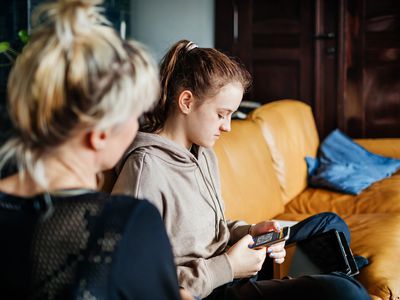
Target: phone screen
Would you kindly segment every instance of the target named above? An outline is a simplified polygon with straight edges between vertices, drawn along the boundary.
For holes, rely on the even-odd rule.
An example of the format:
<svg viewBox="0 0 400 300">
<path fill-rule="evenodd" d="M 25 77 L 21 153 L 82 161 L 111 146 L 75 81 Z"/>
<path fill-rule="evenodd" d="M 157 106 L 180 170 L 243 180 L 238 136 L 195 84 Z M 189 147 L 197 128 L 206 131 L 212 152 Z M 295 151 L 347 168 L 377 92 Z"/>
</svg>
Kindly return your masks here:
<svg viewBox="0 0 400 300">
<path fill-rule="evenodd" d="M 272 231 L 258 236 L 257 236 L 253 238 L 254 242 L 254 244 L 250 248 L 254 248 L 262 246 L 267 246 L 287 239 L 289 234 L 289 227 L 285 227 L 279 232 Z"/>
</svg>

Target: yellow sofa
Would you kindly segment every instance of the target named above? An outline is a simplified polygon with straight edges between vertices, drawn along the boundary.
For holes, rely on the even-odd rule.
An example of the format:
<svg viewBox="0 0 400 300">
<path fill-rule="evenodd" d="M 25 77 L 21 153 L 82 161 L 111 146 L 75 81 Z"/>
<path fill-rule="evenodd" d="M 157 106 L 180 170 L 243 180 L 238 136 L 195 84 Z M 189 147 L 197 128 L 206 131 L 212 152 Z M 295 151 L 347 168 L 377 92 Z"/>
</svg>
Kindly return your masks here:
<svg viewBox="0 0 400 300">
<path fill-rule="evenodd" d="M 301 220 L 313 214 L 326 211 L 336 212 L 346 221 L 350 228 L 352 236 L 351 247 L 354 253 L 369 258 L 370 264 L 362 269 L 357 278 L 366 288 L 373 299 L 400 299 L 400 171 L 388 178 L 374 184 L 357 196 L 348 195 L 326 190 L 307 187 L 307 169 L 304 156 L 316 156 L 319 143 L 318 135 L 311 109 L 307 104 L 293 100 L 280 100 L 262 106 L 252 112 L 246 120 L 233 120 L 231 132 L 222 136 L 214 148 L 218 156 L 221 175 L 222 192 L 224 199 L 227 216 L 231 219 L 241 219 L 253 223 L 266 219 Z M 361 139 L 355 141 L 374 153 L 396 158 L 400 158 L 400 139 Z"/>
</svg>

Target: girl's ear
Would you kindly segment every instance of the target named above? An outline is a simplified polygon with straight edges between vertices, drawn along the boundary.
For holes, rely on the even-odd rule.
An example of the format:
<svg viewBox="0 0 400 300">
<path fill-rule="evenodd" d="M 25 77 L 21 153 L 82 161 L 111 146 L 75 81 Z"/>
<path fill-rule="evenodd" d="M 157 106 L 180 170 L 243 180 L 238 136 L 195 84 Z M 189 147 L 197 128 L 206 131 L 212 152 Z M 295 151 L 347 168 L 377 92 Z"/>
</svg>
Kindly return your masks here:
<svg viewBox="0 0 400 300">
<path fill-rule="evenodd" d="M 194 104 L 194 98 L 192 92 L 188 90 L 185 90 L 181 92 L 178 99 L 178 106 L 181 112 L 186 115 L 187 114 L 191 111 Z"/>
<path fill-rule="evenodd" d="M 87 133 L 86 138 L 88 147 L 95 151 L 99 151 L 103 150 L 107 146 L 107 142 L 109 137 L 110 132 L 106 130 L 92 130 Z"/>
</svg>

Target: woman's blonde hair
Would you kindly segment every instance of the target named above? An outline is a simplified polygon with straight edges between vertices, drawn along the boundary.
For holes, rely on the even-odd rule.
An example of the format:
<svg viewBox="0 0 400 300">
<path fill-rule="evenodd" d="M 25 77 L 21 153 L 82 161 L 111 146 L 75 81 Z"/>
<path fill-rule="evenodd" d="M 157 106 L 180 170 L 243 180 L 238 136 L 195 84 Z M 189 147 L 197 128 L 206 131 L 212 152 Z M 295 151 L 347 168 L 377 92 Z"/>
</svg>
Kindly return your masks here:
<svg viewBox="0 0 400 300">
<path fill-rule="evenodd" d="M 158 71 L 152 59 L 139 43 L 123 41 L 100 12 L 102 0 L 60 0 L 53 3 L 44 4 L 37 9 L 33 17 L 34 25 L 30 41 L 16 61 L 9 77 L 8 86 L 8 102 L 10 115 L 15 128 L 15 134 L 0 150 L 0 169 L 11 160 L 16 163 L 19 171 L 26 170 L 39 184 L 46 185 L 46 180 L 41 161 L 44 155 L 50 152 L 70 138 L 76 130 L 87 128 L 105 129 L 114 127 L 128 120 L 134 113 L 138 115 L 147 110 L 152 106 L 159 93 Z"/>
</svg>

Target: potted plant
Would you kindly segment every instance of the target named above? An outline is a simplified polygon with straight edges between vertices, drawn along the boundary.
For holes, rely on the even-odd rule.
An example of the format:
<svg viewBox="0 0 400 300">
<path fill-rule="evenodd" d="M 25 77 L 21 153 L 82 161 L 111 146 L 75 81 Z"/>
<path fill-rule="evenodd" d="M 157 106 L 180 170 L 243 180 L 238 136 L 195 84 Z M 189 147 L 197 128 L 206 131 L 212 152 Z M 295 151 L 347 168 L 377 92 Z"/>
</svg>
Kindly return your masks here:
<svg viewBox="0 0 400 300">
<path fill-rule="evenodd" d="M 12 65 L 19 53 L 11 47 L 11 46 L 10 42 L 6 41 L 1 41 L 0 44 L 0 55 L 5 57 L 6 61 L 0 63 L 0 67 L 3 67 Z M 24 46 L 29 40 L 29 36 L 26 30 L 20 30 L 18 33 L 18 37 L 19 39 L 22 43 Z"/>
</svg>

